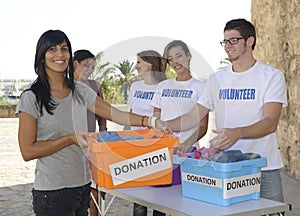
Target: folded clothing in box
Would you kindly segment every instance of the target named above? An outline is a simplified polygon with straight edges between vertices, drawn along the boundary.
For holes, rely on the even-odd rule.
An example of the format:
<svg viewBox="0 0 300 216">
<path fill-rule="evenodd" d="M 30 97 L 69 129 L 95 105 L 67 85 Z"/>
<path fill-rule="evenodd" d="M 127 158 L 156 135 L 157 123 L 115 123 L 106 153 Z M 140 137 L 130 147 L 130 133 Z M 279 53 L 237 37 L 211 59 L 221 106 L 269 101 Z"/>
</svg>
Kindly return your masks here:
<svg viewBox="0 0 300 216">
<path fill-rule="evenodd" d="M 118 135 L 116 131 L 102 131 L 97 134 L 97 141 L 100 142 L 113 142 L 127 140 L 141 140 L 145 138 L 142 136 L 122 136 Z"/>
<path fill-rule="evenodd" d="M 180 164 L 182 187 L 182 192 L 183 196 L 204 201 L 223 206 L 228 206 L 234 203 L 240 202 L 253 199 L 256 200 L 260 198 L 261 167 L 265 167 L 267 164 L 266 158 L 258 158 L 249 160 L 245 160 L 237 162 L 229 162 L 227 163 L 196 159 L 192 158 L 180 157 L 173 155 L 173 163 Z"/>
</svg>

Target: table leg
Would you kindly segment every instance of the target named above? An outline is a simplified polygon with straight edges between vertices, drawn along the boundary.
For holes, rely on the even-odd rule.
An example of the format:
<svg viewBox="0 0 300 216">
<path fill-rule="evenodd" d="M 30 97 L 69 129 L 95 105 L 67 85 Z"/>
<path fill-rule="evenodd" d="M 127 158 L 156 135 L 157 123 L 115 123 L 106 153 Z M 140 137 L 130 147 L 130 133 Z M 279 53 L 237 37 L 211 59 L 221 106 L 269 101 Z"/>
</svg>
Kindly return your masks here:
<svg viewBox="0 0 300 216">
<path fill-rule="evenodd" d="M 99 205 L 102 215 L 105 216 L 106 212 L 106 208 L 105 197 L 106 193 L 102 191 L 98 190 L 98 195 Z"/>
</svg>

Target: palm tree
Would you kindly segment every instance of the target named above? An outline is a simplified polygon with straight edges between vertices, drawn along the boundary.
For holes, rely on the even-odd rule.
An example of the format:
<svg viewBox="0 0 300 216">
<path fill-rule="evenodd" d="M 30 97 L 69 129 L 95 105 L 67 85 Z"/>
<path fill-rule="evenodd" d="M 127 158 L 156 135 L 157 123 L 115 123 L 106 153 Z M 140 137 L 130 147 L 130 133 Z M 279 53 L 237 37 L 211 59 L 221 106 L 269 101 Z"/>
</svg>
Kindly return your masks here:
<svg viewBox="0 0 300 216">
<path fill-rule="evenodd" d="M 96 56 L 96 64 L 94 72 L 91 76 L 91 79 L 94 79 L 100 82 L 102 87 L 104 97 L 105 101 L 109 102 L 110 103 L 118 103 L 122 101 L 117 95 L 119 91 L 119 86 L 118 81 L 119 83 L 119 79 L 118 75 L 116 78 L 115 67 L 111 66 L 111 63 L 107 62 L 106 63 L 102 63 L 103 52 L 99 52 Z"/>
<path fill-rule="evenodd" d="M 94 72 L 91 76 L 91 80 L 92 79 L 98 80 L 101 84 L 103 80 L 110 76 L 113 76 L 115 68 L 114 67 L 110 67 L 110 63 L 108 62 L 107 62 L 103 64 L 101 63 L 103 55 L 104 55 L 103 52 L 99 52 L 96 56 L 96 64 Z"/>
<path fill-rule="evenodd" d="M 121 63 L 120 61 L 118 65 L 115 64 L 114 66 L 121 72 L 119 82 L 120 86 L 121 84 L 120 93 L 122 93 L 124 97 L 124 101 L 122 102 L 126 103 L 128 98 L 128 93 L 131 83 L 137 79 L 133 72 L 135 71 L 134 64 L 134 62 L 130 62 L 129 60 L 123 60 Z"/>
</svg>

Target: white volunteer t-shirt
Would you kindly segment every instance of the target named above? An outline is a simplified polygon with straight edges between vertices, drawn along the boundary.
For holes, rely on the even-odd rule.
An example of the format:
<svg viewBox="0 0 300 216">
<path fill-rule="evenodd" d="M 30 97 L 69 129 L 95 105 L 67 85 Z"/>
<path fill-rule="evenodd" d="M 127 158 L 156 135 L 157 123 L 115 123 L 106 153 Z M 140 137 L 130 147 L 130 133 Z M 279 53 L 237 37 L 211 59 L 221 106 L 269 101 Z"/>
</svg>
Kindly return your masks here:
<svg viewBox="0 0 300 216">
<path fill-rule="evenodd" d="M 215 112 L 215 123 L 217 129 L 224 128 L 233 128 L 247 126 L 251 125 L 263 119 L 263 107 L 265 103 L 272 102 L 277 102 L 282 103 L 284 107 L 287 106 L 287 98 L 286 87 L 283 73 L 277 69 L 261 63 L 257 62 L 253 67 L 246 71 L 241 73 L 233 72 L 231 65 L 211 75 L 206 83 L 204 93 L 197 102 Z M 240 139 L 231 147 L 227 150 L 238 149 L 245 153 L 250 152 L 255 153 L 259 153 L 262 157 L 266 157 L 268 161 L 268 166 L 263 170 L 268 170 L 281 168 L 283 165 L 281 156 L 276 137 L 276 132 L 275 132 L 260 138 L 254 139 Z"/>
<path fill-rule="evenodd" d="M 152 103 L 153 106 L 161 109 L 161 119 L 164 121 L 174 119 L 187 113 L 191 110 L 196 103 L 200 96 L 203 90 L 203 86 L 202 82 L 194 78 L 187 81 L 176 81 L 176 77 L 171 79 L 165 80 L 158 84 Z M 174 135 L 178 136 L 180 140 L 180 143 L 182 143 L 190 137 L 195 131 L 198 128 L 196 127 L 187 130 L 179 132 L 174 132 Z"/>
<path fill-rule="evenodd" d="M 152 98 L 153 100 L 155 90 L 157 86 L 157 84 L 151 85 L 145 84 L 143 79 L 135 82 L 131 84 L 127 105 L 132 111 L 132 113 L 133 113 L 145 116 L 153 116 L 154 108 L 151 104 Z M 147 129 L 147 127 L 142 127 L 132 126 L 131 128 L 132 130 Z"/>
</svg>

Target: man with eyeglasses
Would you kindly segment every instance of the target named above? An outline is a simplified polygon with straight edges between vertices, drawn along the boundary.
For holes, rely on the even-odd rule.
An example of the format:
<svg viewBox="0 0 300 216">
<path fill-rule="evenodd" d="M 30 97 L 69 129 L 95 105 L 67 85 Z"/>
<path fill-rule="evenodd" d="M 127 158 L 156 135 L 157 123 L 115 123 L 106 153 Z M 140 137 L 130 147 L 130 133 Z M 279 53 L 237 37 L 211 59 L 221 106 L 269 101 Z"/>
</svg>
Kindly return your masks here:
<svg viewBox="0 0 300 216">
<path fill-rule="evenodd" d="M 232 63 L 233 64 L 211 75 L 206 83 L 203 96 L 198 101 L 194 109 L 189 113 L 177 119 L 166 122 L 157 119 L 156 123 L 158 128 L 176 131 L 181 130 L 185 130 L 200 122 L 201 119 L 210 111 L 215 111 L 216 130 L 212 131 L 217 135 L 210 140 L 210 146 L 226 150 L 240 150 L 245 153 L 258 153 L 263 157 L 267 158 L 267 167 L 263 168 L 261 174 L 261 188 L 260 193 L 262 197 L 281 202 L 285 201 L 284 200 L 279 169 L 283 168 L 283 163 L 278 144 L 276 140 L 276 130 L 279 120 L 282 108 L 287 106 L 287 95 L 285 81 L 283 73 L 279 70 L 256 60 L 252 54 L 256 44 L 256 33 L 255 28 L 252 23 L 244 19 L 235 19 L 226 23 L 224 30 L 224 39 L 220 42 Z"/>
</svg>

